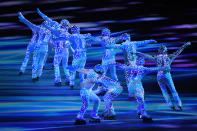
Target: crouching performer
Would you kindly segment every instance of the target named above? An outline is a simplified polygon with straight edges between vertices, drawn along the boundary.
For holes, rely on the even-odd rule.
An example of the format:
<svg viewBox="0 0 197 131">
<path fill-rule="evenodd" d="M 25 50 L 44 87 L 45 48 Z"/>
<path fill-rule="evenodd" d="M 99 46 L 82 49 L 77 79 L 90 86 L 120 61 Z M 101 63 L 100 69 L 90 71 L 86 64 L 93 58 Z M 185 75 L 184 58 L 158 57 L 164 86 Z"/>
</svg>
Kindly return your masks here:
<svg viewBox="0 0 197 131">
<path fill-rule="evenodd" d="M 107 91 L 105 95 L 104 96 L 104 101 L 106 105 L 106 109 L 103 114 L 104 118 L 107 119 L 111 119 L 115 117 L 115 114 L 114 109 L 112 103 L 113 98 L 118 96 L 122 91 L 122 88 L 118 82 L 113 80 L 108 77 L 104 76 L 104 71 L 103 67 L 99 64 L 95 66 L 94 69 L 85 69 L 77 70 L 82 73 L 87 74 L 87 78 L 83 81 L 81 85 L 81 89 L 80 93 L 82 100 L 83 104 L 80 111 L 77 116 L 77 118 L 75 124 L 86 124 L 86 122 L 84 118 L 83 117 L 87 109 L 89 104 L 89 100 L 92 100 L 94 103 L 93 111 L 92 112 L 90 122 L 100 122 L 100 118 L 98 115 L 98 109 L 100 104 L 100 100 L 96 93 L 100 92 L 101 88 L 100 88 L 97 90 L 93 91 L 92 89 L 96 83 L 100 85 L 102 85 L 102 87 L 107 89 Z"/>
</svg>

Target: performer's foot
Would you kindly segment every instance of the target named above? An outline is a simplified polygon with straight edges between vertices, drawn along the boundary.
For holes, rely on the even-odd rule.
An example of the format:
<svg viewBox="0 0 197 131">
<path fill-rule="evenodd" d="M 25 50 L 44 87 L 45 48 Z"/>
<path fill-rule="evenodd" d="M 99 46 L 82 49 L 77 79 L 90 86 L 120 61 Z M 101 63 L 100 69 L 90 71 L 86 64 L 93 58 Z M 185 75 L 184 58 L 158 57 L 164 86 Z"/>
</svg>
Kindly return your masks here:
<svg viewBox="0 0 197 131">
<path fill-rule="evenodd" d="M 68 82 L 65 82 L 66 87 L 67 86 L 70 85 L 70 84 L 69 80 Z"/>
<path fill-rule="evenodd" d="M 139 113 L 137 114 L 139 119 L 141 119 L 141 113 Z"/>
<path fill-rule="evenodd" d="M 176 110 L 174 105 L 173 107 L 172 105 L 171 109 L 174 110 Z"/>
<path fill-rule="evenodd" d="M 37 78 L 32 78 L 32 82 L 36 82 L 37 80 Z"/>
<path fill-rule="evenodd" d="M 113 116 L 104 116 L 104 120 L 115 120 L 115 118 L 116 120 L 115 115 L 111 115 Z"/>
<path fill-rule="evenodd" d="M 18 74 L 19 76 L 23 75 L 23 72 L 20 71 Z"/>
<path fill-rule="evenodd" d="M 89 121 L 91 123 L 100 123 L 101 121 L 100 117 L 91 117 Z"/>
<path fill-rule="evenodd" d="M 36 77 L 36 80 L 39 81 L 39 77 Z"/>
<path fill-rule="evenodd" d="M 180 106 L 178 106 L 179 110 L 182 111 L 182 107 Z"/>
<path fill-rule="evenodd" d="M 74 85 L 70 85 L 70 89 L 73 90 L 74 89 Z"/>
<path fill-rule="evenodd" d="M 57 82 L 56 84 L 55 82 L 55 86 L 61 87 L 59 86 L 61 86 L 61 82 Z"/>
<path fill-rule="evenodd" d="M 80 119 L 78 118 L 76 119 L 74 124 L 77 125 L 85 125 L 87 123 L 85 119 Z"/>
<path fill-rule="evenodd" d="M 135 101 L 136 100 L 135 97 L 130 97 L 129 95 L 128 100 L 131 101 Z"/>
<path fill-rule="evenodd" d="M 141 120 L 142 119 L 144 123 L 149 123 L 153 122 L 152 118 L 148 116 L 141 116 Z"/>
</svg>

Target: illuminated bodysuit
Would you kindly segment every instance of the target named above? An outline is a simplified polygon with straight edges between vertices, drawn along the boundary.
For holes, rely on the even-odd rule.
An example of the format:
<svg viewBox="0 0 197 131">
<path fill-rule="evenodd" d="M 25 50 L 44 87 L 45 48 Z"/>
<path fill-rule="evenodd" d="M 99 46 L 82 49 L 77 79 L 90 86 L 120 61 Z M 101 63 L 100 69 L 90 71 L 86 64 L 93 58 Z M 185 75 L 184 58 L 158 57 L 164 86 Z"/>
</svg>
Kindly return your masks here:
<svg viewBox="0 0 197 131">
<path fill-rule="evenodd" d="M 83 69 L 85 66 L 87 57 L 86 56 L 86 38 L 89 38 L 90 36 L 90 34 L 80 34 L 80 28 L 76 26 L 73 26 L 71 30 L 72 30 L 72 34 L 69 38 L 69 40 L 72 45 L 73 53 L 74 53 L 73 56 L 72 67 L 79 70 L 79 69 Z M 74 87 L 74 83 L 76 74 L 76 70 L 71 70 L 70 73 L 70 86 L 72 90 Z M 80 81 L 81 83 L 84 79 L 84 74 L 79 72 Z"/>
<path fill-rule="evenodd" d="M 48 43 L 50 39 L 51 35 L 51 33 L 46 27 L 47 24 L 49 24 L 45 21 L 46 22 L 43 22 L 39 30 L 39 34 L 38 41 L 37 45 L 36 45 L 33 57 L 32 77 L 34 79 L 32 80 L 37 79 L 42 75 L 43 66 L 44 66 L 48 51 Z"/>
<path fill-rule="evenodd" d="M 157 74 L 157 80 L 160 87 L 162 91 L 162 93 L 164 97 L 170 108 L 175 109 L 175 107 L 172 102 L 171 100 L 167 89 L 166 86 L 168 87 L 176 103 L 176 104 L 181 111 L 182 109 L 182 103 L 176 90 L 171 76 L 170 71 L 159 71 Z M 142 53 L 139 52 L 138 54 L 146 57 L 151 60 L 155 62 L 158 67 L 170 67 L 173 60 L 188 46 L 192 44 L 189 42 L 188 42 L 185 44 L 175 52 L 172 54 L 168 55 L 167 53 L 167 49 L 166 47 L 162 45 L 159 50 L 159 54 L 154 56 L 149 55 Z"/>
<path fill-rule="evenodd" d="M 70 80 L 70 74 L 68 69 L 67 68 L 68 65 L 69 51 L 70 44 L 68 40 L 67 40 L 70 36 L 68 30 L 70 26 L 70 25 L 69 21 L 65 19 L 60 22 L 60 24 L 55 21 L 52 20 L 44 14 L 38 9 L 37 10 L 39 15 L 45 20 L 49 22 L 52 27 L 53 28 L 49 27 L 48 28 L 52 33 L 52 39 L 55 49 L 54 62 L 55 80 L 55 85 L 57 86 L 61 86 L 61 76 L 59 67 L 61 62 L 62 62 L 63 69 L 66 77 L 66 85 L 69 84 Z M 64 38 L 68 38 L 66 39 Z"/>
<path fill-rule="evenodd" d="M 41 26 L 37 26 L 33 24 L 26 19 L 25 19 L 21 13 L 19 13 L 19 17 L 20 21 L 22 21 L 27 24 L 32 28 L 38 32 L 38 40 L 36 45 L 35 46 L 33 56 L 32 73 L 32 80 L 35 81 L 39 79 L 39 78 L 42 74 L 42 72 L 45 60 L 46 60 L 48 49 L 48 42 L 50 39 L 51 35 L 50 31 L 45 28 L 45 27 L 48 23 L 46 21 L 41 24 Z"/>
<path fill-rule="evenodd" d="M 25 71 L 26 68 L 31 55 L 34 51 L 35 45 L 37 44 L 38 40 L 38 34 L 39 30 L 33 26 L 31 25 L 33 24 L 29 23 L 29 21 L 24 18 L 21 13 L 19 13 L 19 17 L 22 17 L 20 18 L 19 18 L 21 22 L 27 25 L 32 31 L 32 36 L 31 40 L 28 45 L 27 48 L 25 57 L 23 62 L 20 68 L 19 75 L 22 75 Z"/>
<path fill-rule="evenodd" d="M 125 64 L 127 65 L 131 64 L 129 65 L 135 65 L 136 63 L 136 57 L 137 59 L 136 52 L 137 48 L 140 47 L 145 46 L 152 43 L 156 43 L 158 41 L 152 40 L 136 41 L 131 41 L 130 39 L 130 35 L 126 33 L 122 35 L 122 38 L 124 42 L 120 44 L 116 44 L 107 46 L 107 48 L 122 49 L 124 54 L 125 54 Z M 129 95 L 129 97 L 132 97 L 132 89 L 129 88 L 131 86 L 128 86 L 129 82 L 129 80 L 127 78 L 131 77 L 129 75 L 133 73 L 127 72 L 127 70 L 124 70 L 125 74 L 126 84 L 127 84 Z"/>
<path fill-rule="evenodd" d="M 96 123 L 97 122 L 100 122 L 100 117 L 98 115 L 98 111 L 100 103 L 100 98 L 96 95 L 94 91 L 92 90 L 96 83 L 98 83 L 97 77 L 98 79 L 99 75 L 94 70 L 90 69 L 79 69 L 81 70 L 77 70 L 81 73 L 83 73 L 87 75 L 86 79 L 80 84 L 81 89 L 80 90 L 80 94 L 82 101 L 82 106 L 79 113 L 78 113 L 75 124 L 86 124 L 86 120 L 84 119 L 84 115 L 88 108 L 90 100 L 91 101 L 94 103 L 93 108 L 91 115 L 91 119 L 94 119 Z M 101 69 L 102 69 L 101 67 L 100 71 L 101 73 Z"/>
<path fill-rule="evenodd" d="M 136 65 L 130 65 L 128 66 L 124 64 L 117 63 L 116 65 L 121 68 L 125 70 L 129 73 L 128 82 L 128 88 L 131 90 L 132 94 L 136 99 L 138 107 L 137 108 L 137 113 L 140 117 L 141 119 L 146 120 L 152 120 L 152 119 L 147 113 L 145 108 L 144 93 L 144 89 L 142 84 L 142 80 L 144 76 L 148 74 L 148 73 L 155 72 L 162 70 L 170 70 L 165 68 L 159 67 L 155 67 L 157 68 L 152 67 L 148 68 L 143 66 L 144 64 L 144 59 L 142 57 L 138 57 L 136 63 Z"/>
<path fill-rule="evenodd" d="M 113 80 L 108 77 L 104 76 L 104 68 L 99 64 L 95 66 L 93 70 L 91 69 L 84 69 L 78 70 L 78 71 L 88 75 L 87 76 L 86 78 L 83 82 L 82 81 L 80 94 L 82 99 L 83 104 L 81 109 L 78 115 L 77 116 L 77 120 L 80 124 L 80 121 L 84 121 L 84 120 L 83 116 L 87 109 L 89 104 L 89 100 L 93 100 L 94 103 L 92 115 L 91 114 L 92 118 L 96 119 L 100 119 L 98 115 L 98 111 L 100 100 L 96 93 L 100 92 L 101 88 L 97 90 L 92 90 L 92 89 L 96 83 L 103 86 L 102 87 L 102 88 L 106 88 L 107 90 L 106 94 L 104 96 L 104 100 L 106 107 L 106 109 L 103 114 L 104 118 L 106 118 L 106 119 L 114 117 L 115 115 L 114 109 L 112 104 L 112 100 L 119 95 L 122 91 L 123 90 L 119 83 L 117 81 Z"/>
<path fill-rule="evenodd" d="M 114 38 L 115 37 L 110 37 L 110 30 L 106 28 L 102 30 L 102 36 L 100 37 L 96 37 L 93 39 L 91 39 L 101 44 L 104 50 L 104 54 L 102 58 L 102 65 L 104 69 L 104 74 L 105 76 L 109 68 L 111 74 L 111 78 L 117 81 L 118 81 L 117 75 L 116 72 L 116 67 L 113 65 L 110 64 L 115 62 L 115 51 L 114 49 L 110 49 L 106 47 L 109 46 L 110 46 L 115 44 L 119 42 L 121 39 L 120 37 Z"/>
</svg>

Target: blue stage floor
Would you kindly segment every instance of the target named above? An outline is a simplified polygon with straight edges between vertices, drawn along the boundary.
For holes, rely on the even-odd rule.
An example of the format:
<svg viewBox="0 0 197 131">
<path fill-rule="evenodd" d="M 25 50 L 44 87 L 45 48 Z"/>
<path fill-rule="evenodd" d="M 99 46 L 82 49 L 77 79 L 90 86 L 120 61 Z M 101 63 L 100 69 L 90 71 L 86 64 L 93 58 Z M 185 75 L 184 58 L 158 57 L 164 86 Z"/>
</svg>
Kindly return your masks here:
<svg viewBox="0 0 197 131">
<path fill-rule="evenodd" d="M 136 102 L 128 100 L 126 87 L 123 93 L 113 101 L 117 116 L 117 120 L 104 120 L 99 124 L 89 124 L 81 126 L 73 125 L 76 115 L 80 108 L 81 104 L 79 93 L 79 89 L 71 90 L 67 86 L 57 87 L 53 86 L 53 70 L 45 70 L 42 79 L 36 83 L 31 82 L 31 71 L 29 68 L 23 76 L 17 76 L 18 71 L 17 66 L 9 69 L 2 68 L 0 71 L 1 80 L 0 85 L 0 131 L 17 131 L 36 130 L 57 131 L 66 130 L 64 131 L 73 130 L 71 131 L 80 130 L 100 130 L 104 131 L 113 130 L 155 130 L 162 129 L 160 130 L 174 129 L 179 130 L 184 129 L 195 130 L 197 127 L 197 95 L 195 92 L 191 94 L 184 93 L 180 93 L 181 98 L 183 103 L 183 111 L 173 111 L 168 108 L 160 92 L 152 93 L 146 93 L 145 98 L 147 103 L 146 106 L 149 114 L 153 117 L 154 123 L 144 123 L 139 119 L 137 118 L 136 109 Z M 99 111 L 100 114 L 105 108 L 103 101 Z M 88 114 L 92 108 L 92 105 L 91 105 L 86 116 L 88 119 Z"/>
</svg>

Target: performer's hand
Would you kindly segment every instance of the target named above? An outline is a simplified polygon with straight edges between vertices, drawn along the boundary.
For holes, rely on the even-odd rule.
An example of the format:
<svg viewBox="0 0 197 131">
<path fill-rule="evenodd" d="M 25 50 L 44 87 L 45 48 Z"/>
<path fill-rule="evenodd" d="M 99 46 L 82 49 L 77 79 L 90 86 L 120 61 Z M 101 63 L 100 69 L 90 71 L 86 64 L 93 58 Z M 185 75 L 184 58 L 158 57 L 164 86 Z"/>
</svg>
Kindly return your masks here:
<svg viewBox="0 0 197 131">
<path fill-rule="evenodd" d="M 188 42 L 184 45 L 189 46 L 191 45 L 191 42 Z"/>
<path fill-rule="evenodd" d="M 37 7 L 37 12 L 40 13 L 41 13 L 40 9 L 38 8 Z"/>
<path fill-rule="evenodd" d="M 18 12 L 18 17 L 20 21 L 23 21 L 21 20 L 25 18 L 24 17 L 21 12 Z"/>
<path fill-rule="evenodd" d="M 157 41 L 155 40 L 151 40 L 153 39 L 149 40 L 152 42 L 150 43 L 157 43 Z"/>
</svg>

